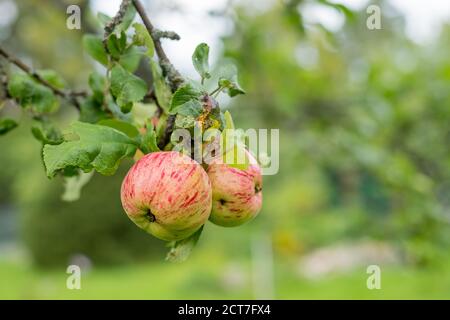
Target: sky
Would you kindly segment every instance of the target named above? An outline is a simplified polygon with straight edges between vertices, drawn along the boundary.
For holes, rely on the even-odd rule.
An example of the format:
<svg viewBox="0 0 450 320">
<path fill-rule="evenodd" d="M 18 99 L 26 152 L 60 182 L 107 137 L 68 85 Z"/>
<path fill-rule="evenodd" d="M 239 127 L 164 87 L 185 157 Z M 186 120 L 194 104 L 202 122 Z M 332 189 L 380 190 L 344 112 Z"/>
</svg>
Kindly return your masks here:
<svg viewBox="0 0 450 320">
<path fill-rule="evenodd" d="M 173 62 L 181 72 L 193 78 L 196 74 L 190 62 L 190 56 L 197 44 L 204 42 L 208 43 L 212 49 L 210 54 L 212 62 L 220 55 L 221 47 L 220 37 L 230 31 L 230 26 L 225 19 L 211 17 L 208 13 L 212 10 L 223 10 L 230 0 L 155 0 L 149 1 L 143 0 L 144 4 L 151 1 L 156 7 L 164 5 L 167 9 L 157 14 L 152 14 L 150 6 L 148 11 L 149 15 L 156 26 L 161 29 L 168 29 L 178 32 L 182 39 L 177 42 L 168 40 L 164 42 L 164 47 Z M 406 33 L 413 41 L 423 44 L 433 41 L 439 33 L 439 29 L 443 22 L 450 22 L 450 0 L 390 0 L 391 5 L 404 14 L 406 18 Z M 331 29 L 338 30 L 344 21 L 340 13 L 335 10 L 321 6 L 309 5 L 304 8 L 303 14 L 308 22 L 320 22 Z M 116 13 L 121 1 L 117 0 L 92 0 L 93 10 L 102 12 L 112 15 Z M 251 6 L 257 10 L 263 10 L 276 0 L 235 0 L 232 2 Z M 342 3 L 352 9 L 364 9 L 373 2 L 369 0 L 330 0 L 330 2 Z M 169 8 L 170 4 L 175 4 L 176 10 Z"/>
</svg>

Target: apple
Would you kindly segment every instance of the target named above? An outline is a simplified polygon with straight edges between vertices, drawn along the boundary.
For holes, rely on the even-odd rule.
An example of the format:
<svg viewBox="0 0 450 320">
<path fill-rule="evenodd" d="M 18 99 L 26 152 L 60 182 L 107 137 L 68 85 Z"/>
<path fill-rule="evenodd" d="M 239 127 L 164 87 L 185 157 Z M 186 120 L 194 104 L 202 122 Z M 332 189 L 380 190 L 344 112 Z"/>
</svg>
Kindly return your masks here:
<svg viewBox="0 0 450 320">
<path fill-rule="evenodd" d="M 212 197 L 213 201 L 211 214 L 209 220 L 215 224 L 226 227 L 238 226 L 254 218 L 260 211 L 262 204 L 262 181 L 261 170 L 255 158 L 246 150 L 244 150 L 250 165 L 245 169 L 239 169 L 224 163 L 222 157 L 218 157 L 211 161 L 207 170 L 208 175 L 212 185 Z"/>
<path fill-rule="evenodd" d="M 212 194 L 210 181 L 204 169 L 196 162 L 187 156 L 175 151 L 152 152 L 144 156 L 135 163 L 129 171 L 123 181 L 121 189 L 121 197 L 122 205 L 129 218 L 138 226 L 156 237 L 167 241 L 180 240 L 188 237 L 194 233 L 207 221 L 211 211 L 212 201 Z"/>
</svg>

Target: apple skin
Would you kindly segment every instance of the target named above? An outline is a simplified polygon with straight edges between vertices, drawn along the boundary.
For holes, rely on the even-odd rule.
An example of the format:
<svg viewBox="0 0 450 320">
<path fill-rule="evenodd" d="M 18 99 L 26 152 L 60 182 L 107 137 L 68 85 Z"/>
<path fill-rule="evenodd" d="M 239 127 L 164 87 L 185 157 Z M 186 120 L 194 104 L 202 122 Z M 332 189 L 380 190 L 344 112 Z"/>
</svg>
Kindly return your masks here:
<svg viewBox="0 0 450 320">
<path fill-rule="evenodd" d="M 214 159 L 210 164 L 207 170 L 212 186 L 212 194 L 213 200 L 211 213 L 209 220 L 215 224 L 226 227 L 232 227 L 241 225 L 254 218 L 259 212 L 262 206 L 262 179 L 261 170 L 255 158 L 246 150 L 249 161 L 249 165 L 247 169 L 243 170 L 226 165 L 221 158 Z"/>
<path fill-rule="evenodd" d="M 212 200 L 211 184 L 205 171 L 199 164 L 187 156 L 175 151 L 155 152 L 146 155 L 137 161 L 128 172 L 122 184 L 121 191 L 121 197 L 122 205 L 129 218 L 139 227 L 158 238 L 167 241 L 180 240 L 188 237 L 197 231 L 207 220 L 211 212 Z"/>
</svg>

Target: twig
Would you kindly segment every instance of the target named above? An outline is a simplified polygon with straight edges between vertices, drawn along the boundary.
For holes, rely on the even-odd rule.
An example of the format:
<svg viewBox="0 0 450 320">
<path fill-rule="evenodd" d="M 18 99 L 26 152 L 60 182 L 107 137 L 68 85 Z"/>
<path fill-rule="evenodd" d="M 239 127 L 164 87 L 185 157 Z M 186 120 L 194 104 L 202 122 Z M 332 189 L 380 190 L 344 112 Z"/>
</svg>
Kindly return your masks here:
<svg viewBox="0 0 450 320">
<path fill-rule="evenodd" d="M 36 72 L 18 58 L 12 55 L 6 51 L 0 46 L 0 55 L 4 57 L 6 60 L 15 65 L 22 70 L 42 84 L 52 90 L 53 93 L 67 100 L 73 104 L 80 111 L 80 105 L 76 98 L 78 96 L 86 96 L 86 93 L 81 91 L 73 92 L 75 91 L 64 91 L 56 87 L 51 84 Z"/>
<path fill-rule="evenodd" d="M 103 44 L 106 51 L 107 52 L 109 52 L 107 45 L 108 38 L 112 33 L 117 26 L 122 22 L 128 8 L 131 5 L 132 1 L 130 0 L 123 0 L 120 6 L 119 10 L 115 16 L 105 25 L 104 30 Z"/>
<path fill-rule="evenodd" d="M 162 69 L 164 76 L 166 76 L 173 92 L 181 86 L 184 81 L 181 75 L 174 67 L 167 56 L 161 44 L 160 37 L 155 37 L 157 31 L 154 27 L 146 13 L 144 8 L 139 0 L 132 0 L 133 5 L 141 18 L 147 30 L 151 36 L 153 40 L 156 52 L 159 58 L 159 63 Z"/>
<path fill-rule="evenodd" d="M 139 0 L 132 0 L 133 4 L 135 8 L 142 20 L 146 28 L 153 40 L 155 48 L 156 53 L 159 59 L 159 63 L 164 74 L 167 78 L 171 87 L 172 92 L 174 92 L 183 84 L 184 80 L 179 72 L 178 72 L 170 61 L 161 45 L 160 37 L 156 37 L 156 30 L 151 22 L 142 5 Z M 164 134 L 160 141 L 159 145 L 163 147 L 170 141 L 170 137 L 173 131 L 175 120 L 175 115 L 169 115 L 167 120 Z"/>
<path fill-rule="evenodd" d="M 157 29 L 156 28 L 153 32 L 153 39 L 158 39 L 165 38 L 173 40 L 180 40 L 180 37 L 176 32 L 172 31 L 164 31 Z"/>
</svg>

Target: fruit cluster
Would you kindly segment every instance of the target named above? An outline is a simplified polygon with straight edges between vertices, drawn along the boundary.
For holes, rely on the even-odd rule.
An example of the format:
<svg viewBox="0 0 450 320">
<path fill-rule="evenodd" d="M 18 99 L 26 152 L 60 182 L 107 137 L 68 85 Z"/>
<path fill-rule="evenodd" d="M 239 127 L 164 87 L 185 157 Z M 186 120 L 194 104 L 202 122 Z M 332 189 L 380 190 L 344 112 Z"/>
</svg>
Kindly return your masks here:
<svg viewBox="0 0 450 320">
<path fill-rule="evenodd" d="M 261 170 L 256 160 L 249 152 L 245 151 L 246 155 L 249 160 L 249 166 L 245 169 L 239 169 L 225 163 L 221 156 L 215 159 L 205 168 L 197 162 L 185 155 L 176 151 L 162 151 L 147 154 L 136 162 L 129 171 L 123 182 L 121 190 L 121 198 L 123 207 L 128 216 L 136 225 L 158 238 L 168 241 L 180 240 L 189 237 L 202 227 L 208 219 L 215 224 L 226 227 L 238 226 L 254 218 L 261 209 L 262 201 L 262 181 Z"/>
</svg>

